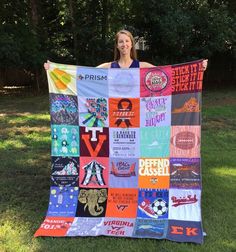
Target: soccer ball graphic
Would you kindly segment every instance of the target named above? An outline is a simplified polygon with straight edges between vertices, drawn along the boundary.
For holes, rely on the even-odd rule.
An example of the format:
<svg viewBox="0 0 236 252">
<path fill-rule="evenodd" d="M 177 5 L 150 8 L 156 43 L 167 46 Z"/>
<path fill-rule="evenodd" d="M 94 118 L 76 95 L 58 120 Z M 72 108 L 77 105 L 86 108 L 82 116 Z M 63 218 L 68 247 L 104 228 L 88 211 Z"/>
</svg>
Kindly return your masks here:
<svg viewBox="0 0 236 252">
<path fill-rule="evenodd" d="M 152 208 L 156 215 L 161 216 L 165 215 L 167 213 L 168 209 L 168 203 L 162 199 L 160 198 L 158 199 L 156 199 L 151 205 Z"/>
</svg>

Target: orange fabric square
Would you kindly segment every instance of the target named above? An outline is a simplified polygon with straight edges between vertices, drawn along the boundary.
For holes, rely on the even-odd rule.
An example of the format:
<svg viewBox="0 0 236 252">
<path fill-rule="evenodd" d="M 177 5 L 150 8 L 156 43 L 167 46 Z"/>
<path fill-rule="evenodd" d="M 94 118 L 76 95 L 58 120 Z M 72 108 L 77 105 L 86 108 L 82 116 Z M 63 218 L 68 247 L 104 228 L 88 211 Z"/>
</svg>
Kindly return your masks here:
<svg viewBox="0 0 236 252">
<path fill-rule="evenodd" d="M 117 98 L 110 98 L 109 101 L 109 113 L 110 127 L 122 127 L 120 128 L 139 127 L 140 125 L 140 102 L 139 98 L 121 98 L 123 99 Z"/>
<path fill-rule="evenodd" d="M 136 217 L 138 201 L 138 189 L 128 189 L 118 188 L 120 189 L 114 188 L 110 188 L 108 191 L 108 197 L 106 213 L 105 217 L 113 217 L 130 218 L 134 218 Z"/>
<path fill-rule="evenodd" d="M 46 217 L 44 221 L 34 235 L 34 237 L 43 236 L 66 236 L 66 234 L 72 223 L 74 219 L 73 217 Z"/>
<path fill-rule="evenodd" d="M 169 159 L 165 158 L 145 158 L 139 160 L 139 187 L 142 188 L 147 188 L 164 189 L 168 189 L 169 187 L 170 181 L 169 183 L 170 177 L 170 170 Z"/>
</svg>

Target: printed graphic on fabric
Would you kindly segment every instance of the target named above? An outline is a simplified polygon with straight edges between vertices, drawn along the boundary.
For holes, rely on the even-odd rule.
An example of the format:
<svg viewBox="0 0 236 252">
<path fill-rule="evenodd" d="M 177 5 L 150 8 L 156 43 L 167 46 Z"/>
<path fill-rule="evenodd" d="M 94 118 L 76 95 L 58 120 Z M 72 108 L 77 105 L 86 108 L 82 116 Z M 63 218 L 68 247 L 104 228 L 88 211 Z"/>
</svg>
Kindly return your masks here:
<svg viewBox="0 0 236 252">
<path fill-rule="evenodd" d="M 167 239 L 180 242 L 186 242 L 203 243 L 203 232 L 201 222 L 189 221 L 169 220 L 169 226 L 167 234 Z"/>
<path fill-rule="evenodd" d="M 144 218 L 163 219 L 167 219 L 168 217 L 168 213 L 169 209 L 168 200 L 169 194 L 168 190 L 148 189 L 139 189 L 138 200 L 138 204 L 137 217 L 140 218 Z"/>
<path fill-rule="evenodd" d="M 81 156 L 104 157 L 108 157 L 109 155 L 109 130 L 108 128 L 96 127 L 80 127 L 80 143 L 81 141 L 80 148 L 80 154 Z"/>
<path fill-rule="evenodd" d="M 173 126 L 171 127 L 170 156 L 173 157 L 193 158 L 197 158 L 200 157 L 200 126 Z"/>
<path fill-rule="evenodd" d="M 79 127 L 77 126 L 63 125 L 51 125 L 51 134 L 52 138 L 51 155 L 54 156 L 79 156 Z"/>
<path fill-rule="evenodd" d="M 174 125 L 200 125 L 200 120 L 201 120 L 200 116 L 201 108 L 201 93 L 189 93 L 187 94 L 181 94 L 173 95 L 172 98 L 172 105 L 171 124 Z"/>
<path fill-rule="evenodd" d="M 53 186 L 77 186 L 78 184 L 79 157 L 53 157 L 51 158 L 52 162 L 51 171 L 52 171 L 51 176 L 51 181 Z"/>
<path fill-rule="evenodd" d="M 172 94 L 182 93 L 197 92 L 202 90 L 202 83 L 204 71 L 203 70 L 202 63 L 203 65 L 203 60 L 193 62 L 172 66 Z"/>
<path fill-rule="evenodd" d="M 181 220 L 190 221 L 201 221 L 201 212 L 200 205 L 201 195 L 201 191 L 199 190 L 190 190 L 192 189 L 186 190 L 174 189 L 170 189 L 169 192 L 169 219 Z"/>
<path fill-rule="evenodd" d="M 77 96 L 58 94 L 50 94 L 50 105 L 51 123 L 54 124 L 61 124 L 78 125 L 78 105 Z"/>
<path fill-rule="evenodd" d="M 89 157 L 80 157 L 80 170 L 79 174 L 80 178 L 79 181 L 79 185 L 80 187 L 91 188 L 106 188 L 108 187 L 108 183 L 109 163 L 109 158 L 95 157 L 97 158 Z"/>
<path fill-rule="evenodd" d="M 123 99 L 117 98 L 110 98 L 109 101 L 109 123 L 110 127 L 130 128 L 139 127 L 140 125 L 140 102 L 139 98 L 121 98 Z"/>
<path fill-rule="evenodd" d="M 135 128 L 129 129 L 114 128 L 110 128 L 109 130 L 110 150 L 110 157 L 125 158 L 138 158 L 140 155 L 140 149 L 139 143 L 140 139 L 139 134 L 139 129 Z"/>
<path fill-rule="evenodd" d="M 170 150 L 170 126 L 161 126 L 159 127 L 155 127 L 141 128 L 141 136 L 140 141 L 141 153 L 141 157 L 165 157 L 169 156 Z"/>
<path fill-rule="evenodd" d="M 107 189 L 96 189 L 80 188 L 80 190 L 78 200 L 78 204 L 76 214 L 77 217 L 104 217 L 105 215 L 106 210 L 107 198 L 108 193 Z"/>
<path fill-rule="evenodd" d="M 114 69 L 114 68 L 108 70 L 108 78 L 109 96 L 112 97 L 139 97 L 140 93 L 140 79 L 139 70 L 138 68 L 128 69 Z"/>
<path fill-rule="evenodd" d="M 96 127 L 107 127 L 109 126 L 108 113 L 108 100 L 105 98 L 91 98 L 79 97 L 79 125 L 81 126 Z"/>
<path fill-rule="evenodd" d="M 171 66 L 166 66 L 162 67 L 144 68 L 140 68 L 140 76 L 141 74 L 140 81 L 141 85 L 140 92 L 141 90 L 140 95 L 141 97 L 162 96 L 166 96 L 171 95 L 171 83 L 172 81 Z"/>
<path fill-rule="evenodd" d="M 106 212 L 106 217 L 111 217 L 130 218 L 134 218 L 136 217 L 137 207 L 138 189 L 134 189 L 126 188 L 125 190 L 122 188 L 109 188 L 108 195 L 108 202 Z"/>
<path fill-rule="evenodd" d="M 50 198 L 49 205 L 47 213 L 47 216 L 55 216 L 74 217 L 75 215 L 77 205 L 78 191 L 78 187 L 62 187 L 51 186 L 50 191 Z"/>
<path fill-rule="evenodd" d="M 171 122 L 171 112 L 170 114 L 171 108 L 171 96 L 166 96 L 162 97 L 149 97 L 141 98 L 141 127 L 149 127 L 166 126 L 170 126 Z"/>
<path fill-rule="evenodd" d="M 143 237 L 161 239 L 166 238 L 168 226 L 168 220 L 162 219 L 140 219 L 139 217 L 136 221 L 134 231 L 134 236 L 139 237 Z"/>
<path fill-rule="evenodd" d="M 108 69 L 99 68 L 85 67 L 78 67 L 77 70 L 77 77 L 76 75 L 77 83 L 77 93 L 79 97 L 98 97 L 96 98 L 104 97 L 108 97 Z"/>
<path fill-rule="evenodd" d="M 74 218 L 68 217 L 46 217 L 45 219 L 38 230 L 36 232 L 34 235 L 34 237 L 43 236 L 56 236 L 54 237 L 66 236 L 67 231 L 70 227 L 72 224 Z"/>
<path fill-rule="evenodd" d="M 109 187 L 118 188 L 137 188 L 138 186 L 138 159 L 130 158 L 123 159 L 119 158 L 110 158 L 109 169 L 110 169 L 109 182 Z"/>
<path fill-rule="evenodd" d="M 114 236 L 127 237 L 127 236 L 131 238 L 134 227 L 135 219 L 127 218 L 105 218 L 103 224 L 103 235 Z"/>
<path fill-rule="evenodd" d="M 101 235 L 103 234 L 102 229 L 104 218 L 95 218 L 75 217 L 73 222 L 66 234 L 68 236 L 96 236 Z"/>
<path fill-rule="evenodd" d="M 52 93 L 62 93 L 65 95 L 76 95 L 77 91 L 76 90 L 76 72 L 77 67 L 72 65 L 65 65 L 53 63 L 51 61 L 50 65 L 50 69 L 47 71 L 47 75 L 49 87 L 49 92 Z"/>
<path fill-rule="evenodd" d="M 201 188 L 201 181 L 200 162 L 200 158 L 188 158 L 190 159 L 184 158 L 171 158 L 170 161 L 170 187 L 173 188 L 180 188 L 187 189 L 191 188 L 196 189 Z"/>
<path fill-rule="evenodd" d="M 139 178 L 138 180 L 140 189 L 141 188 L 152 188 L 165 189 L 169 188 L 169 174 L 170 176 L 169 169 L 170 171 L 169 163 L 169 159 L 167 158 L 160 158 L 144 159 L 140 158 L 139 161 Z"/>
</svg>

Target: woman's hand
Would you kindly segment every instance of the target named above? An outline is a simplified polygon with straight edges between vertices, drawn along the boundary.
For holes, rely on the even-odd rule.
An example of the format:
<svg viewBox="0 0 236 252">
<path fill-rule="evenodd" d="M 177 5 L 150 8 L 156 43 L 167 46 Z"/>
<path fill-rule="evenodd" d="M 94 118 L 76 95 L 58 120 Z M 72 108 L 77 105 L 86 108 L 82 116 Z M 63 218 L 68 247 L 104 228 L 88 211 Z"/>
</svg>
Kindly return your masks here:
<svg viewBox="0 0 236 252">
<path fill-rule="evenodd" d="M 202 64 L 204 72 L 207 68 L 208 63 L 208 59 L 204 59 L 206 60 L 203 60 L 203 64 Z"/>
<path fill-rule="evenodd" d="M 49 70 L 50 66 L 50 61 L 48 61 L 44 63 L 44 66 L 45 70 Z"/>
</svg>

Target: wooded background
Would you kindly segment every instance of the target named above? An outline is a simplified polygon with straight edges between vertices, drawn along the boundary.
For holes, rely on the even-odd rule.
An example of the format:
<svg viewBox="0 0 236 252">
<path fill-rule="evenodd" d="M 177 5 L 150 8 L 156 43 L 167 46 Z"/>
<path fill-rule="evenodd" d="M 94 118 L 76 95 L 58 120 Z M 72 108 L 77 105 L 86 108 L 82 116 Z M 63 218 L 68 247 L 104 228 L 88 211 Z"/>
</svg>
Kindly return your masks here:
<svg viewBox="0 0 236 252">
<path fill-rule="evenodd" d="M 47 90 L 47 86 L 43 64 L 47 59 L 58 63 L 94 66 L 104 62 L 113 60 L 114 35 L 119 29 L 127 29 L 132 32 L 136 39 L 143 38 L 146 42 L 147 50 L 138 50 L 139 60 L 151 62 L 156 65 L 179 63 L 201 58 L 209 58 L 209 63 L 205 78 L 205 87 L 227 88 L 235 83 L 236 77 L 236 0 L 230 0 L 120 0 L 17 0 L 13 1 L 1 0 L 0 17 L 0 88 L 7 86 L 32 86 L 36 91 Z"/>
</svg>

